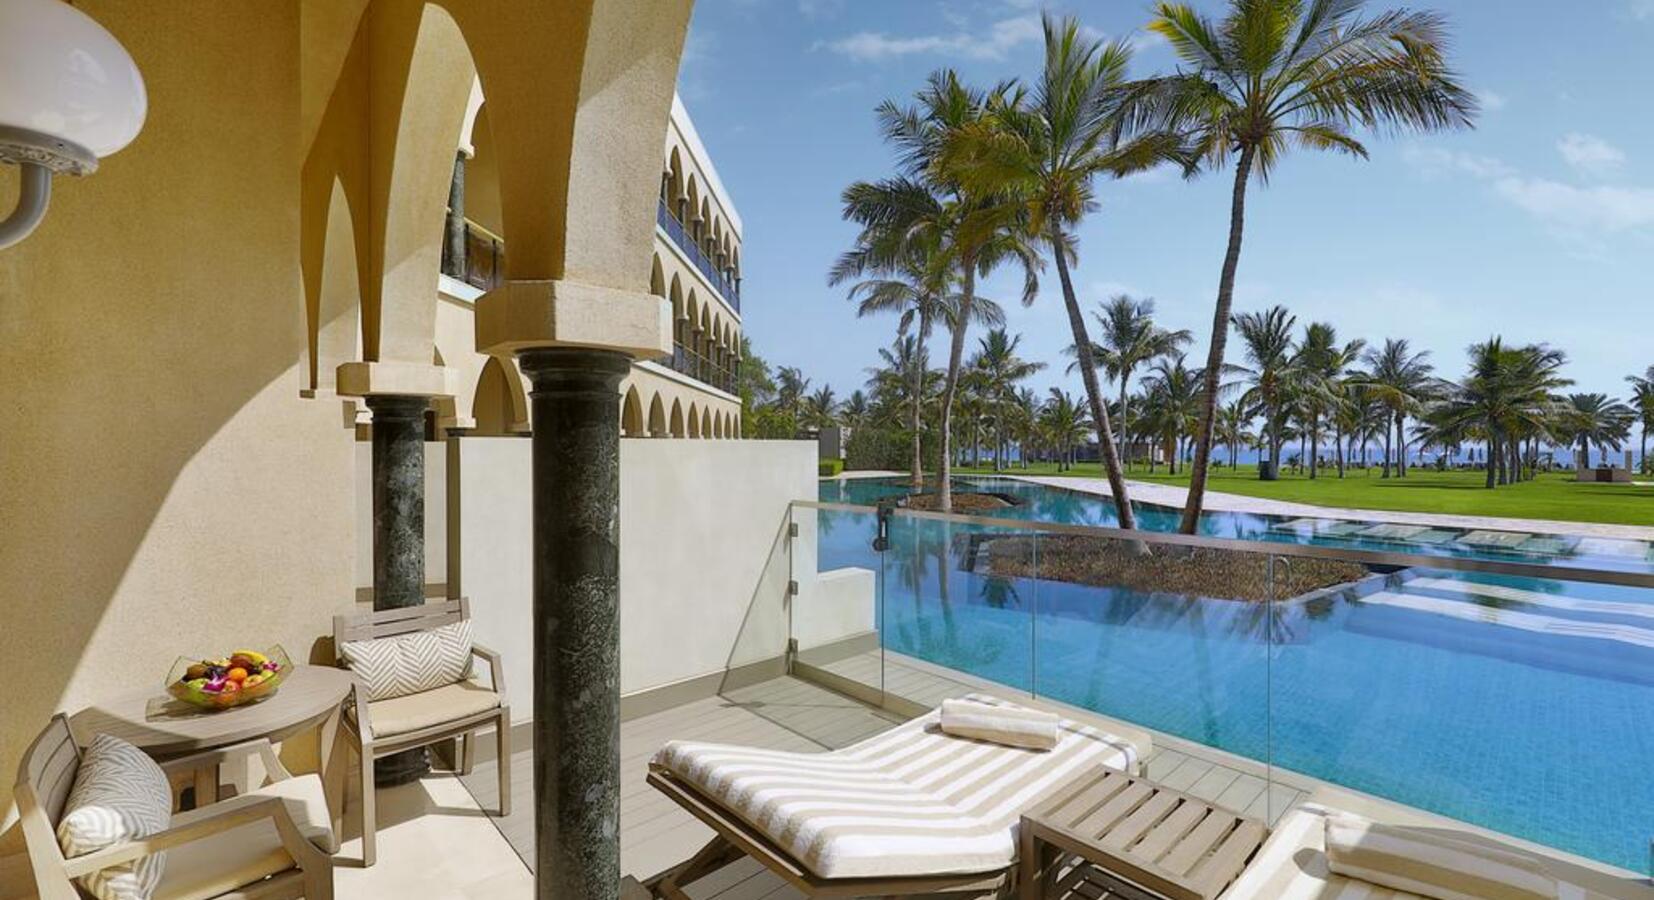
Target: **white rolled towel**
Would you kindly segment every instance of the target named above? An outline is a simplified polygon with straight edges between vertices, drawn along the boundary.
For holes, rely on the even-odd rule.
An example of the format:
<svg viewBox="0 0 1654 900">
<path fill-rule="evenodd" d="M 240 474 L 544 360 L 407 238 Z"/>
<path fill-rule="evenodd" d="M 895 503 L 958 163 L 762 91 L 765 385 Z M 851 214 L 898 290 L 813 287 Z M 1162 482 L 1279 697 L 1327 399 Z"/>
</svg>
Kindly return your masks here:
<svg viewBox="0 0 1654 900">
<path fill-rule="evenodd" d="M 948 699 L 943 701 L 940 712 L 940 727 L 943 732 L 950 735 L 1037 750 L 1050 750 L 1058 744 L 1060 718 L 1052 713 L 1011 706 L 998 706 L 967 699 Z"/>
<path fill-rule="evenodd" d="M 1438 900 L 1552 900 L 1561 896 L 1561 884 L 1531 856 L 1443 831 L 1377 823 L 1348 814 L 1334 814 L 1325 821 L 1325 843 L 1328 866 L 1332 872 L 1369 883 Z"/>
</svg>

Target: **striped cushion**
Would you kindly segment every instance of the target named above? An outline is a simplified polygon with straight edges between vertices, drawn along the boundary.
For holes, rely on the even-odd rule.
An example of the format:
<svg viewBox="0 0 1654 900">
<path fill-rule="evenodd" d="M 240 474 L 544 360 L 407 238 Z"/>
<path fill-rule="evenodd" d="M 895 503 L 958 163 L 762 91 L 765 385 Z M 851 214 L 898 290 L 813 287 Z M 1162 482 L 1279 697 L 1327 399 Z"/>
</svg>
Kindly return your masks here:
<svg viewBox="0 0 1654 900">
<path fill-rule="evenodd" d="M 133 745 L 110 735 L 98 735 L 83 756 L 57 828 L 58 841 L 65 857 L 72 858 L 122 843 L 147 837 L 168 829 L 171 819 L 171 790 L 165 774 L 153 760 Z M 94 872 L 77 879 L 82 889 L 102 900 L 148 900 L 163 876 L 166 858 L 164 851 Z"/>
<path fill-rule="evenodd" d="M 341 654 L 349 666 L 366 683 L 370 700 L 382 700 L 411 695 L 458 682 L 470 674 L 473 641 L 471 620 L 465 620 L 436 628 L 387 638 L 345 642 L 341 648 Z"/>
<path fill-rule="evenodd" d="M 1558 882 L 1530 858 L 1518 853 L 1460 839 L 1439 831 L 1381 824 L 1351 815 L 1331 815 L 1325 822 L 1325 840 L 1328 865 L 1334 873 L 1440 900 L 1555 900 L 1558 896 Z"/>
<path fill-rule="evenodd" d="M 790 753 L 737 746 L 673 741 L 657 752 L 655 761 L 760 831 L 812 872 L 823 878 L 894 877 L 998 871 L 1015 860 L 1015 829 L 1022 814 L 1086 768 L 1102 764 L 1129 771 L 1137 761 L 1137 749 L 1125 740 L 1067 720 L 1059 722 L 1061 737 L 1053 749 L 1043 752 L 950 736 L 939 729 L 939 710 L 851 746 L 826 753 Z M 970 695 L 972 701 L 1007 707 L 1011 705 L 984 695 Z"/>
<path fill-rule="evenodd" d="M 985 704 L 963 699 L 947 699 L 940 706 L 940 728 L 949 735 L 1039 750 L 1049 750 L 1055 747 L 1060 737 L 1058 716 L 1047 712 L 1004 705 Z"/>
</svg>

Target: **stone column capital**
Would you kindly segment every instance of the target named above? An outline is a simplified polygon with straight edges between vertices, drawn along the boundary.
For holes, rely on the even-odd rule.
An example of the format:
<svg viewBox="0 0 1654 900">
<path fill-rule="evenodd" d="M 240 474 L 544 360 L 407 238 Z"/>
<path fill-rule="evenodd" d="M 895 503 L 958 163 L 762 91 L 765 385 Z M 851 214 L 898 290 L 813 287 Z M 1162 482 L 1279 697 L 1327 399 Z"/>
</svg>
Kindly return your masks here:
<svg viewBox="0 0 1654 900">
<path fill-rule="evenodd" d="M 401 362 L 378 362 L 357 361 L 341 364 L 336 371 L 337 393 L 342 396 L 370 398 L 384 396 L 402 396 L 422 398 L 453 397 L 457 392 L 458 373 L 444 366 Z"/>
<path fill-rule="evenodd" d="M 509 281 L 483 295 L 475 304 L 475 342 L 478 352 L 494 355 L 510 355 L 537 348 L 578 348 L 615 351 L 640 360 L 670 354 L 672 347 L 671 306 L 666 299 L 647 292 L 621 290 L 566 280 Z"/>
</svg>

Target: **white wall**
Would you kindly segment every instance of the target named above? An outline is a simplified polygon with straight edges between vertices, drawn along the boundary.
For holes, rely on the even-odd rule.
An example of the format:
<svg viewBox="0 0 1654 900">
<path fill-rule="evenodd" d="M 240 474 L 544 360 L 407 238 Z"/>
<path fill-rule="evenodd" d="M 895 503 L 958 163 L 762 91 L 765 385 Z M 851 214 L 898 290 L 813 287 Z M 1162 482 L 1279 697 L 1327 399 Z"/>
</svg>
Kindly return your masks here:
<svg viewBox="0 0 1654 900">
<path fill-rule="evenodd" d="M 787 638 L 786 584 L 792 572 L 815 574 L 814 516 L 803 517 L 799 541 L 785 541 L 789 501 L 816 499 L 816 448 L 813 442 L 628 439 L 621 441 L 621 687 L 628 694 L 783 655 Z M 532 712 L 527 687 L 532 683 L 530 441 L 523 438 L 468 438 L 459 440 L 457 490 L 459 566 L 447 574 L 472 601 L 477 640 L 501 652 L 507 661 L 508 686 L 518 720 Z"/>
<path fill-rule="evenodd" d="M 855 636 L 870 634 L 875 630 L 875 573 L 867 568 L 848 567 L 818 573 L 813 579 L 809 575 L 797 576 L 800 583 L 800 595 L 794 607 L 792 618 L 792 634 L 801 651 L 836 643 Z M 810 517 L 807 512 L 798 516 L 801 521 Z"/>
</svg>

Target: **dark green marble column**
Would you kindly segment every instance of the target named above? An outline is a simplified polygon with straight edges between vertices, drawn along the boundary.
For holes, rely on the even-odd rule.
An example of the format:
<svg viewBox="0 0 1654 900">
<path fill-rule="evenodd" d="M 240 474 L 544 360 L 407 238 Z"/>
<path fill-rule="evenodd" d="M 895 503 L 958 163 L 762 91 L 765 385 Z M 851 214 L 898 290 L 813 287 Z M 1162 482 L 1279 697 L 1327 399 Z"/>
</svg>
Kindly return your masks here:
<svg viewBox="0 0 1654 900">
<path fill-rule="evenodd" d="M 467 256 L 465 210 L 465 190 L 466 154 L 462 151 L 457 151 L 451 178 L 449 201 L 445 219 L 442 269 L 444 273 L 457 279 L 465 280 L 467 272 Z"/>
<path fill-rule="evenodd" d="M 430 403 L 427 397 L 391 396 L 369 396 L 365 402 L 372 414 L 372 445 L 374 610 L 383 610 L 424 604 L 424 454 L 425 412 Z M 381 787 L 414 781 L 430 771 L 427 751 L 421 748 L 385 757 L 375 764 L 375 783 Z"/>
<path fill-rule="evenodd" d="M 615 900 L 619 889 L 619 647 L 618 574 L 619 384 L 630 368 L 630 358 L 618 352 L 554 347 L 520 352 L 521 369 L 532 382 L 533 457 L 533 509 L 534 747 L 537 896 L 543 900 Z"/>
</svg>

